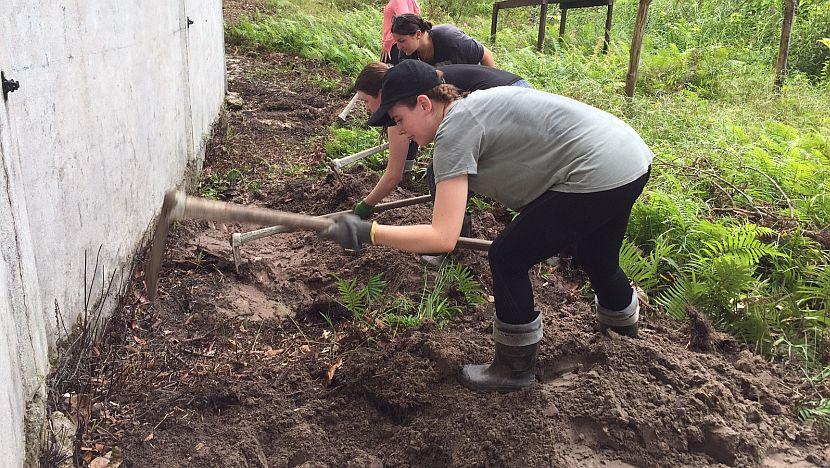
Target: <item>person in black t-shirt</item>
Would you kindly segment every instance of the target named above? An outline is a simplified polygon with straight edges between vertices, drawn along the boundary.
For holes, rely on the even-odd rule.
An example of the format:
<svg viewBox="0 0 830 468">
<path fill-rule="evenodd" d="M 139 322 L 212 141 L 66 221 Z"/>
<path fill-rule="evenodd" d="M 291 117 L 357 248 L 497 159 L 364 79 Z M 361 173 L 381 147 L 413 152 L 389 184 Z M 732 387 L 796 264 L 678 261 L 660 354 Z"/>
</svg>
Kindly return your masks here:
<svg viewBox="0 0 830 468">
<path fill-rule="evenodd" d="M 533 87 L 519 76 L 509 72 L 495 68 L 478 65 L 460 64 L 453 64 L 436 67 L 439 77 L 441 77 L 445 83 L 455 85 L 459 90 L 470 92 L 477 90 L 487 89 L 499 86 L 514 86 Z"/>
<path fill-rule="evenodd" d="M 490 67 L 494 67 L 495 63 L 491 52 L 481 43 L 467 35 L 455 26 L 450 24 L 434 26 L 417 15 L 411 14 L 396 16 L 392 23 L 392 34 L 402 55 L 401 59 L 417 59 L 434 66 L 453 64 L 479 64 Z"/>
</svg>

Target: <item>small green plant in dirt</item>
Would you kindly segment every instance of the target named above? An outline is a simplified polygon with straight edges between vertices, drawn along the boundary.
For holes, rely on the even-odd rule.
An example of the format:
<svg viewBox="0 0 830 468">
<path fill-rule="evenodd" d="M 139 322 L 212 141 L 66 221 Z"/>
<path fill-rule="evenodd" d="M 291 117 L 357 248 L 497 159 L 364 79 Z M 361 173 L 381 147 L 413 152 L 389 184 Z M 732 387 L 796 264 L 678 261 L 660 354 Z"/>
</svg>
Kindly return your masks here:
<svg viewBox="0 0 830 468">
<path fill-rule="evenodd" d="M 465 307 L 476 307 L 485 301 L 481 288 L 469 269 L 460 264 L 449 261 L 445 261 L 434 275 L 425 269 L 424 285 L 417 303 L 406 296 L 384 294 L 387 284 L 380 275 L 373 275 L 364 286 L 360 286 L 356 279 L 346 280 L 335 275 L 336 283 L 343 306 L 353 314 L 356 319 L 367 321 L 368 317 L 378 318 L 390 325 L 417 326 L 424 320 L 432 320 L 442 326 L 453 317 L 461 313 Z"/>
<path fill-rule="evenodd" d="M 282 166 L 281 171 L 283 175 L 290 177 L 297 177 L 303 174 L 309 169 L 307 165 L 301 162 L 285 162 Z"/>
<path fill-rule="evenodd" d="M 359 287 L 357 279 L 347 280 L 335 275 L 336 284 L 345 308 L 351 312 L 355 318 L 360 319 L 369 314 L 378 310 L 382 303 L 382 296 L 387 284 L 380 274 L 371 277 L 368 281 L 365 286 Z"/>
<path fill-rule="evenodd" d="M 383 319 L 391 317 L 386 323 L 410 325 L 405 316 L 407 311 L 412 309 L 413 305 L 412 301 L 402 295 L 384 295 L 387 284 L 383 279 L 381 274 L 371 276 L 364 286 L 360 286 L 356 278 L 348 280 L 333 274 L 343 306 L 350 311 L 356 320 L 370 322 L 369 318 L 379 317 Z M 395 320 L 400 317 L 403 320 Z"/>
<path fill-rule="evenodd" d="M 493 210 L 493 205 L 490 200 L 480 196 L 474 195 L 469 200 L 468 208 L 474 208 L 478 211 L 484 212 Z"/>
<path fill-rule="evenodd" d="M 310 78 L 310 84 L 314 87 L 319 89 L 324 92 L 332 92 L 339 91 L 341 87 L 340 81 L 336 79 L 327 77 L 319 73 L 317 73 Z"/>
<path fill-rule="evenodd" d="M 822 398 L 821 400 L 800 406 L 798 409 L 798 416 L 803 421 L 807 421 L 812 419 L 816 419 L 820 420 L 826 424 L 830 423 L 830 399 L 826 398 Z"/>
<path fill-rule="evenodd" d="M 214 173 L 207 177 L 202 179 L 199 188 L 199 192 L 203 197 L 215 199 L 220 198 L 230 190 L 243 188 L 247 187 L 250 190 L 257 191 L 260 187 L 255 180 L 245 182 L 245 176 L 240 168 L 231 168 L 223 174 L 219 173 Z"/>
<path fill-rule="evenodd" d="M 799 418 L 803 421 L 815 420 L 821 424 L 830 427 L 830 398 L 822 397 L 820 391 L 814 391 L 812 395 L 805 398 L 803 403 L 799 405 L 796 412 Z M 809 388 L 819 388 L 819 385 L 824 384 L 830 377 L 830 366 L 826 366 L 822 370 L 811 376 L 807 379 L 810 384 Z"/>
<path fill-rule="evenodd" d="M 479 284 L 473 277 L 469 269 L 460 264 L 445 259 L 432 281 L 430 271 L 425 269 L 425 276 L 424 285 L 415 315 L 420 320 L 427 319 L 435 321 L 441 326 L 455 316 L 462 312 L 465 304 L 471 307 L 476 307 L 485 301 Z"/>
</svg>

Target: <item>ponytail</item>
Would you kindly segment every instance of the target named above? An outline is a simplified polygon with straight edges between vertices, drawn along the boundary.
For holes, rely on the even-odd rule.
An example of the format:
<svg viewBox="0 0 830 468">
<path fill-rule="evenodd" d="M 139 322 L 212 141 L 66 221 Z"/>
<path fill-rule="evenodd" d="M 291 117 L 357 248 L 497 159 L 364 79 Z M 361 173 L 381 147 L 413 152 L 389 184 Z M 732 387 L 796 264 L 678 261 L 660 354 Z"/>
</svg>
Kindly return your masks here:
<svg viewBox="0 0 830 468">
<path fill-rule="evenodd" d="M 404 35 L 410 35 L 414 34 L 418 31 L 427 32 L 431 30 L 433 25 L 429 22 L 424 20 L 418 15 L 407 13 L 395 17 L 392 22 L 391 31 L 393 34 Z"/>
</svg>

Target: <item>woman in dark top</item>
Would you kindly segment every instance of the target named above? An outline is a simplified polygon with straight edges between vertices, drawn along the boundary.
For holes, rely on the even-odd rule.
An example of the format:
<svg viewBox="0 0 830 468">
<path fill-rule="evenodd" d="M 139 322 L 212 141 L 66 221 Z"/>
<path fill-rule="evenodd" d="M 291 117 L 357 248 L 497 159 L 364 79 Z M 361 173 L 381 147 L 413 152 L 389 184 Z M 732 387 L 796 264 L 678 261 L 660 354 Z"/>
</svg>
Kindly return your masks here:
<svg viewBox="0 0 830 468">
<path fill-rule="evenodd" d="M 391 31 L 399 49 L 403 55 L 402 59 L 417 59 L 434 66 L 453 64 L 479 64 L 490 67 L 494 67 L 495 63 L 491 52 L 479 42 L 467 35 L 455 26 L 449 24 L 434 26 L 417 15 L 411 14 L 405 14 L 396 17 L 393 21 Z"/>
</svg>

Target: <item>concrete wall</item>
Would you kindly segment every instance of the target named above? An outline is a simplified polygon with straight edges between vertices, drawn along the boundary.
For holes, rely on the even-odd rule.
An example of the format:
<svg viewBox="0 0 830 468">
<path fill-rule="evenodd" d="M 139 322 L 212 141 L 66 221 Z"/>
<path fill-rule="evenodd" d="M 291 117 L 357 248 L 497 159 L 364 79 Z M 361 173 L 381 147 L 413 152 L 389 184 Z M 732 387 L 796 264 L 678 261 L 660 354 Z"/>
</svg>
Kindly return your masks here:
<svg viewBox="0 0 830 468">
<path fill-rule="evenodd" d="M 201 170 L 206 138 L 222 104 L 225 88 L 222 0 L 4 0 L 0 24 L 0 70 L 21 84 L 0 107 L 0 303 L 0 427 L 9 428 L 0 439 L 0 466 L 20 466 L 24 459 L 23 419 L 26 402 L 41 393 L 48 368 L 48 354 L 66 328 L 70 328 L 84 310 L 84 274 L 86 253 L 87 284 L 91 282 L 96 255 L 101 249 L 93 298 L 114 272 L 117 284 L 159 211 L 164 191 L 181 184 L 186 173 Z"/>
</svg>

